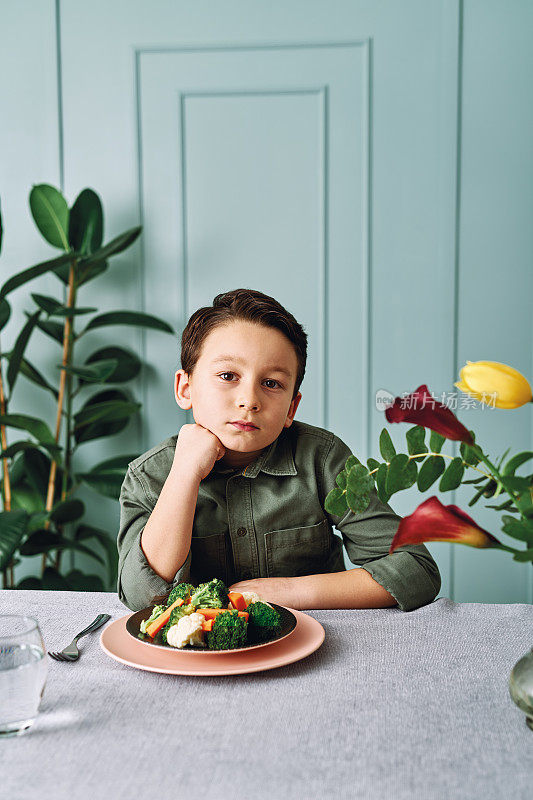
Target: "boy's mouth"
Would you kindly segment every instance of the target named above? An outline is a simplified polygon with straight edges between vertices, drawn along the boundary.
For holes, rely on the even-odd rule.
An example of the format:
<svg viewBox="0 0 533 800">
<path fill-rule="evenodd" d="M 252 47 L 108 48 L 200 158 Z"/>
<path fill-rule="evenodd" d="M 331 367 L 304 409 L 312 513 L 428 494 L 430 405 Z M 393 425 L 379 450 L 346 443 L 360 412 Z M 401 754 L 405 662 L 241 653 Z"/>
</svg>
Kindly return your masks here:
<svg viewBox="0 0 533 800">
<path fill-rule="evenodd" d="M 256 426 L 251 423 L 244 421 L 240 420 L 229 423 L 238 429 L 243 431 L 247 431 L 258 430 L 257 426 Z"/>
</svg>

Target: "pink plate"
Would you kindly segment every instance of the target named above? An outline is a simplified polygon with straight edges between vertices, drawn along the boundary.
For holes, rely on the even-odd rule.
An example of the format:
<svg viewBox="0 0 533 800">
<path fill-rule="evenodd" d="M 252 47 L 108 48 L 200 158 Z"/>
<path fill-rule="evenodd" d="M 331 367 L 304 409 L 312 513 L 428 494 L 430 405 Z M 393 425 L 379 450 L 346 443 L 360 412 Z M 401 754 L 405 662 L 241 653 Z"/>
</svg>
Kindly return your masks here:
<svg viewBox="0 0 533 800">
<path fill-rule="evenodd" d="M 100 637 L 100 644 L 105 653 L 121 663 L 144 670 L 170 674 L 198 676 L 211 676 L 241 674 L 277 668 L 300 660 L 318 649 L 324 641 L 325 631 L 321 624 L 313 618 L 295 609 L 288 609 L 295 615 L 297 622 L 294 632 L 289 636 L 258 649 L 239 650 L 234 653 L 220 653 L 215 659 L 212 654 L 196 654 L 194 659 L 176 649 L 172 651 L 160 648 L 149 648 L 141 641 L 136 640 L 126 631 L 126 622 L 130 615 L 125 616 L 108 625 L 103 631 Z"/>
</svg>

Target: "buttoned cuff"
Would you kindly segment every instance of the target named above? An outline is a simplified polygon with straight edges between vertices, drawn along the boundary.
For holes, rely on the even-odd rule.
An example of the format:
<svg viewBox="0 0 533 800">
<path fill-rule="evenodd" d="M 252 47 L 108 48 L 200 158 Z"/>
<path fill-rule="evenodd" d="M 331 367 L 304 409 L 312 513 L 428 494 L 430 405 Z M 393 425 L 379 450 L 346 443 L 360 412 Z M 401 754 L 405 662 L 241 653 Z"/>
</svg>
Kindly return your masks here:
<svg viewBox="0 0 533 800">
<path fill-rule="evenodd" d="M 129 608 L 133 611 L 141 610 L 152 604 L 154 596 L 168 594 L 175 585 L 182 582 L 189 582 L 190 575 L 191 555 L 190 549 L 184 564 L 177 571 L 170 584 L 154 571 L 148 562 L 140 544 L 142 531 L 138 535 L 125 560 L 122 572 L 122 578 L 126 575 L 135 576 L 134 583 L 125 585 L 123 578 L 119 584 L 119 599 Z"/>
<path fill-rule="evenodd" d="M 409 552 L 397 552 L 364 564 L 362 568 L 368 571 L 374 580 L 386 589 L 396 600 L 400 609 L 404 611 L 410 611 L 431 603 L 436 597 L 440 589 L 441 583 L 440 575 L 437 568 L 435 574 L 430 574 L 424 566 Z"/>
</svg>

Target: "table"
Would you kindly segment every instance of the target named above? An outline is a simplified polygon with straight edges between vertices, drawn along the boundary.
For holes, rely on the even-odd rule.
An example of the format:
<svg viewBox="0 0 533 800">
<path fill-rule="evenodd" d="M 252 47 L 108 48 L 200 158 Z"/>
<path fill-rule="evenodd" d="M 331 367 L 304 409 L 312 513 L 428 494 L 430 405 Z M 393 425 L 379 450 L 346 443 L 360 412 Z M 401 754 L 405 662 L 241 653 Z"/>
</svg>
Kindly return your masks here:
<svg viewBox="0 0 533 800">
<path fill-rule="evenodd" d="M 309 611 L 327 631 L 322 647 L 302 661 L 270 671 L 227 677 L 185 677 L 152 673 L 125 666 L 108 657 L 99 646 L 99 632 L 80 641 L 81 658 L 75 665 L 49 661 L 48 678 L 38 720 L 25 736 L 0 741 L 1 796 L 15 800 L 38 797 L 140 800 L 165 797 L 244 800 L 353 800 L 410 800 L 416 796 L 428 800 L 530 800 L 533 781 L 533 733 L 508 694 L 508 678 L 513 665 L 533 645 L 533 606 L 522 604 L 472 604 L 441 599 L 409 613 L 395 608 L 355 610 Z M 101 611 L 116 619 L 130 613 L 114 594 L 0 590 L 1 613 L 28 613 L 38 618 L 47 649 L 60 649 Z"/>
</svg>

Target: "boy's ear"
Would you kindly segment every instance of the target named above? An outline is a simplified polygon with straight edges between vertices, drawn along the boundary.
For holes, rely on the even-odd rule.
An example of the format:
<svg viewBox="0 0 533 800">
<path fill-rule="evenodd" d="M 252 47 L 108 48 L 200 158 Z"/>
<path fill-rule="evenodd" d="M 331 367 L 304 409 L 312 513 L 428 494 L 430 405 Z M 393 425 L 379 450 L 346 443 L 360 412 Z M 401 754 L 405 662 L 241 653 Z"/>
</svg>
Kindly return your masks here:
<svg viewBox="0 0 533 800">
<path fill-rule="evenodd" d="M 297 396 L 293 399 L 290 405 L 288 412 L 287 417 L 284 423 L 284 427 L 288 428 L 292 423 L 298 406 L 302 397 L 301 392 L 298 392 Z"/>
<path fill-rule="evenodd" d="M 189 376 L 183 369 L 179 369 L 175 374 L 174 393 L 177 404 L 184 410 L 190 410 L 192 407 L 192 401 L 190 397 L 190 389 Z"/>
</svg>

